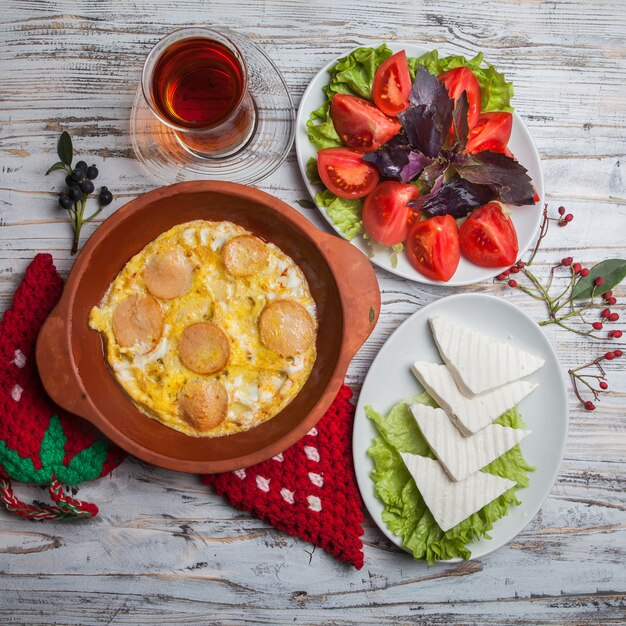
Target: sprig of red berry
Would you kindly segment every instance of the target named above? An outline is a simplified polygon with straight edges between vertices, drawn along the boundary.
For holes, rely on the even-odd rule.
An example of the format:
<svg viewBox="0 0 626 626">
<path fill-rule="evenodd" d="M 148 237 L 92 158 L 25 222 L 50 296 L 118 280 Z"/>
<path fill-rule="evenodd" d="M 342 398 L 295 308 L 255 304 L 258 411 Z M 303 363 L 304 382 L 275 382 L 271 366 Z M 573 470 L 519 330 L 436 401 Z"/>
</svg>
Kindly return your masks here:
<svg viewBox="0 0 626 626">
<path fill-rule="evenodd" d="M 612 289 L 626 277 L 626 260 L 608 259 L 588 269 L 569 255 L 551 267 L 547 283 L 542 283 L 530 269 L 542 242 L 546 236 L 551 222 L 556 222 L 561 228 L 570 224 L 575 217 L 562 206 L 558 208 L 558 217 L 550 217 L 545 204 L 538 240 L 527 261 L 521 260 L 497 276 L 496 280 L 507 284 L 510 288 L 519 290 L 534 298 L 545 302 L 548 312 L 548 319 L 538 322 L 540 326 L 555 324 L 574 333 L 595 339 L 614 340 L 622 338 L 623 331 L 615 327 L 602 334 L 607 324 L 619 322 L 620 314 L 610 308 L 618 303 Z M 595 410 L 595 403 L 591 400 L 585 400 L 580 390 L 583 386 L 592 392 L 594 401 L 598 400 L 600 394 L 609 390 L 605 371 L 601 364 L 604 360 L 611 361 L 622 356 L 622 350 L 617 349 L 608 352 L 583 366 L 568 371 L 572 380 L 575 394 L 586 410 Z M 566 287 L 556 293 L 553 287 L 556 274 L 565 274 Z M 589 368 L 596 368 L 601 374 L 581 373 Z M 589 319 L 589 312 L 598 311 L 598 319 Z M 571 325 L 577 322 L 577 328 Z"/>
<path fill-rule="evenodd" d="M 574 392 L 576 396 L 586 410 L 592 411 L 596 408 L 594 402 L 590 400 L 585 400 L 580 391 L 579 384 L 584 385 L 593 395 L 593 400 L 598 401 L 600 394 L 607 391 L 609 387 L 606 377 L 606 373 L 601 364 L 604 360 L 611 361 L 617 358 L 621 358 L 623 354 L 622 350 L 619 349 L 607 352 L 603 355 L 588 363 L 575 369 L 569 369 L 568 372 L 572 380 Z M 589 368 L 596 368 L 600 373 L 599 375 L 590 373 L 580 374 L 580 372 Z M 598 385 L 596 389 L 594 382 Z"/>
<path fill-rule="evenodd" d="M 496 281 L 505 282 L 510 288 L 517 289 L 536 299 L 545 301 L 548 311 L 549 318 L 538 323 L 542 326 L 556 324 L 565 329 L 577 334 L 597 339 L 617 339 L 622 337 L 622 329 L 610 329 L 606 335 L 597 334 L 609 323 L 617 322 L 620 318 L 620 314 L 607 307 L 618 303 L 611 289 L 621 281 L 626 270 L 626 261 L 615 259 L 603 262 L 590 269 L 575 261 L 573 257 L 565 257 L 551 268 L 548 281 L 544 285 L 528 267 L 532 264 L 543 240 L 547 234 L 550 222 L 556 222 L 560 226 L 568 226 L 573 220 L 573 215 L 566 212 L 565 207 L 558 207 L 559 218 L 549 217 L 547 204 L 544 208 L 543 219 L 538 239 L 529 259 L 525 262 L 521 260 L 497 276 Z M 566 288 L 554 295 L 552 288 L 557 271 L 567 272 Z M 611 284 L 607 285 L 607 279 L 597 272 L 603 267 L 610 270 Z M 597 320 L 587 319 L 584 314 L 594 310 L 601 310 Z M 582 322 L 583 329 L 572 327 L 569 320 Z M 522 277 L 528 279 L 525 284 L 520 282 Z M 586 290 L 582 278 L 589 284 Z M 619 266 L 616 272 L 615 265 Z M 622 265 L 624 270 L 620 273 Z"/>
</svg>

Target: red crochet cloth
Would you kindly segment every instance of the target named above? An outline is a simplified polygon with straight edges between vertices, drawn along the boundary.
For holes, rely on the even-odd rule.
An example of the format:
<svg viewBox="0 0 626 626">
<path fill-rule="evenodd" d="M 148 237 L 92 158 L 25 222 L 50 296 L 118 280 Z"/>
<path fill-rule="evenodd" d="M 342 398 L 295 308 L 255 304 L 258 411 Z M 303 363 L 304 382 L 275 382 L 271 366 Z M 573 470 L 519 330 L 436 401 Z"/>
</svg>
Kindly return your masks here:
<svg viewBox="0 0 626 626">
<path fill-rule="evenodd" d="M 282 531 L 301 538 L 322 548 L 341 561 L 348 562 L 358 569 L 363 566 L 362 535 L 362 503 L 353 469 L 351 445 L 352 427 L 355 408 L 349 401 L 353 392 L 344 384 L 337 397 L 317 426 L 289 449 L 271 459 L 242 470 L 204 476 L 203 481 L 214 486 L 216 492 L 240 509 L 249 511 L 262 520 Z"/>
<path fill-rule="evenodd" d="M 84 420 L 75 417 L 54 404 L 46 394 L 40 381 L 35 361 L 35 342 L 42 324 L 59 299 L 63 288 L 63 281 L 57 272 L 49 254 L 38 254 L 29 266 L 25 276 L 15 294 L 12 307 L 6 311 L 0 324 L 0 499 L 11 512 L 32 519 L 66 519 L 90 517 L 97 513 L 97 506 L 67 497 L 61 488 L 61 483 L 73 485 L 106 475 L 121 462 L 123 455 Z M 28 505 L 21 502 L 14 496 L 10 480 L 48 485 L 54 505 L 36 504 Z"/>
</svg>

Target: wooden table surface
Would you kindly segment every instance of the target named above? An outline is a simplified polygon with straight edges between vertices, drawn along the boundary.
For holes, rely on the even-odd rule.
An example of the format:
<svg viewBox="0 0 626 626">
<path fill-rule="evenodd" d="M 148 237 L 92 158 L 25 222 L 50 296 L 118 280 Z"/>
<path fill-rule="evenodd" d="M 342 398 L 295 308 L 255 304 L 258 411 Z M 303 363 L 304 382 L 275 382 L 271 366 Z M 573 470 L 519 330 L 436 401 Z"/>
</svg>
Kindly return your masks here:
<svg viewBox="0 0 626 626">
<path fill-rule="evenodd" d="M 480 50 L 515 82 L 515 105 L 531 132 L 542 158 L 548 201 L 554 209 L 562 203 L 576 216 L 569 228 L 552 230 L 539 257 L 541 277 L 554 262 L 569 254 L 589 265 L 611 256 L 625 256 L 626 208 L 623 168 L 626 140 L 625 44 L 626 6 L 623 0 L 543 2 L 539 0 L 376 2 L 169 0 L 2 0 L 0 52 L 0 305 L 4 311 L 29 261 L 37 251 L 50 251 L 63 274 L 71 268 L 69 225 L 55 203 L 61 176 L 44 177 L 61 130 L 70 130 L 80 155 L 97 164 L 116 197 L 103 218 L 130 199 L 160 184 L 135 160 L 129 138 L 129 113 L 145 54 L 160 37 L 179 25 L 222 24 L 244 33 L 264 48 L 283 72 L 297 106 L 309 80 L 324 63 L 358 45 L 398 40 L 471 56 Z M 88 524 L 31 524 L 0 511 L 0 624 L 230 624 L 249 623 L 348 624 L 416 623 L 439 624 L 606 624 L 626 621 L 626 377 L 620 362 L 609 363 L 611 389 L 593 414 L 582 409 L 570 391 L 570 432 L 558 479 L 541 511 L 512 543 L 479 560 L 427 568 L 391 546 L 368 517 L 364 539 L 365 567 L 359 572 L 338 563 L 322 551 L 277 531 L 225 504 L 195 477 L 158 469 L 129 458 L 111 477 L 80 488 L 81 497 L 99 503 L 102 515 Z M 520 306 L 538 321 L 545 318 L 541 303 L 492 282 L 462 289 L 427 287 L 378 271 L 384 310 L 377 328 L 351 365 L 347 381 L 357 392 L 373 357 L 396 326 L 422 305 L 457 291 L 495 293 Z M 605 351 L 607 342 L 593 342 L 549 326 L 546 332 L 566 369 Z M 292 150 L 285 164 L 258 186 L 297 207 L 297 200 L 308 197 Z M 301 209 L 310 220 L 325 229 L 318 211 Z M 38 488 L 18 486 L 24 499 L 38 496 Z"/>
</svg>

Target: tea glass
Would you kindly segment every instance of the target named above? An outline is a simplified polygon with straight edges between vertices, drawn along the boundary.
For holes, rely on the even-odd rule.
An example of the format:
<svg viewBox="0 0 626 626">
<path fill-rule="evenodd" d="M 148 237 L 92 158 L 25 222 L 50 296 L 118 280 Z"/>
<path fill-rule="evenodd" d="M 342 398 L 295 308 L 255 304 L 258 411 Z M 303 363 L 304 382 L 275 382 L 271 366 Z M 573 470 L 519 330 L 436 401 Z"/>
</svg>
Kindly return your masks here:
<svg viewBox="0 0 626 626">
<path fill-rule="evenodd" d="M 218 159 L 231 156 L 244 149 L 254 135 L 257 121 L 257 115 L 254 101 L 248 92 L 248 70 L 245 60 L 238 47 L 226 36 L 214 30 L 195 27 L 176 30 L 163 38 L 152 48 L 145 61 L 142 73 L 141 86 L 145 100 L 154 116 L 163 124 L 171 128 L 183 148 L 197 157 L 208 159 Z M 154 81 L 156 70 L 164 56 L 174 45 L 192 39 L 206 39 L 208 43 L 215 42 L 226 48 L 241 71 L 241 87 L 239 96 L 226 117 L 213 124 L 188 126 L 180 124 L 169 118 L 157 104 Z"/>
</svg>

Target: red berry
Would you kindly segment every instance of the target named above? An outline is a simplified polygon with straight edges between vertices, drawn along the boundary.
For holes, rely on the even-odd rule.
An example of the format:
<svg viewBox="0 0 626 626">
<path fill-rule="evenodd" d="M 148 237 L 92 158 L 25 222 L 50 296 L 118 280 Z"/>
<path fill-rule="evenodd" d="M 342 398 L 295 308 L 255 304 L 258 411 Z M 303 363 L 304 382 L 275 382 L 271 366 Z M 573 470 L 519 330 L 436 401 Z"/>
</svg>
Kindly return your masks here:
<svg viewBox="0 0 626 626">
<path fill-rule="evenodd" d="M 568 223 L 572 221 L 574 217 L 570 212 L 569 214 L 565 215 L 564 220 Z"/>
<path fill-rule="evenodd" d="M 527 265 L 522 261 L 521 260 L 517 262 L 517 267 L 520 269 L 522 269 Z"/>
<path fill-rule="evenodd" d="M 604 283 L 604 279 L 602 276 L 598 276 L 595 280 L 595 285 L 599 286 L 603 284 Z"/>
<path fill-rule="evenodd" d="M 510 271 L 509 270 L 505 270 L 502 274 L 504 277 L 508 277 L 510 275 Z"/>
<path fill-rule="evenodd" d="M 508 283 L 509 287 L 513 288 L 517 287 L 517 281 L 515 280 L 509 280 Z"/>
<path fill-rule="evenodd" d="M 586 401 L 584 404 L 584 408 L 587 410 L 591 411 L 595 409 L 595 405 L 590 401 Z"/>
<path fill-rule="evenodd" d="M 614 293 L 610 290 L 603 294 L 603 296 L 605 299 L 609 299 L 613 294 Z"/>
<path fill-rule="evenodd" d="M 519 268 L 515 266 L 514 266 L 510 268 L 510 272 L 514 274 L 518 273 L 519 272 Z"/>
<path fill-rule="evenodd" d="M 499 281 L 501 281 L 505 280 L 505 276 L 502 274 L 500 274 L 495 278 Z"/>
<path fill-rule="evenodd" d="M 614 354 L 617 359 L 618 358 L 622 356 L 622 350 L 618 349 L 614 351 Z"/>
<path fill-rule="evenodd" d="M 616 303 L 617 301 L 615 297 L 611 297 L 606 301 L 611 305 L 617 304 Z"/>
<path fill-rule="evenodd" d="M 609 320 L 613 322 L 618 320 L 619 318 L 619 314 L 617 313 L 611 313 L 608 318 Z"/>
<path fill-rule="evenodd" d="M 580 276 L 583 277 L 587 276 L 589 273 L 589 269 L 585 268 L 584 268 L 580 270 Z"/>
<path fill-rule="evenodd" d="M 563 227 L 567 225 L 567 222 L 563 221 L 559 221 L 558 224 L 559 226 Z"/>
<path fill-rule="evenodd" d="M 613 330 L 612 332 L 612 336 L 616 338 L 621 338 L 623 333 L 622 332 L 621 330 Z"/>
<path fill-rule="evenodd" d="M 559 215 L 561 215 L 565 214 L 566 208 L 562 206 L 559 206 L 558 211 Z"/>
<path fill-rule="evenodd" d="M 601 314 L 600 314 L 602 318 L 608 318 L 610 314 L 610 310 L 607 308 L 606 308 L 602 310 Z"/>
<path fill-rule="evenodd" d="M 575 273 L 579 273 L 581 271 L 582 267 L 580 263 L 574 263 L 573 266 L 572 266 Z"/>
<path fill-rule="evenodd" d="M 615 353 L 613 352 L 607 352 L 604 354 L 604 358 L 607 360 L 613 360 L 615 357 Z"/>
<path fill-rule="evenodd" d="M 594 322 L 592 325 L 595 330 L 601 330 L 603 326 L 601 322 Z"/>
<path fill-rule="evenodd" d="M 599 385 L 601 389 L 605 390 L 608 389 L 608 384 L 604 381 L 600 381 Z"/>
</svg>

